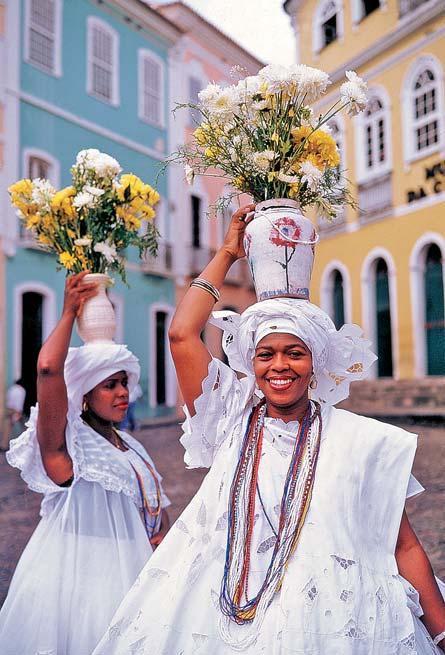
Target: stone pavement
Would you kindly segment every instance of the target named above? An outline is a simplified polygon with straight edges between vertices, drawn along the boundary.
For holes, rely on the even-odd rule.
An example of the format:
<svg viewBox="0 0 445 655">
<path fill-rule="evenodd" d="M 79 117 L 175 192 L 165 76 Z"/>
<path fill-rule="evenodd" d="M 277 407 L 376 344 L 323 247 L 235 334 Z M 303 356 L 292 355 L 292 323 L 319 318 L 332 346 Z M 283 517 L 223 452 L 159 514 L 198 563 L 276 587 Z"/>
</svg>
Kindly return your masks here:
<svg viewBox="0 0 445 655">
<path fill-rule="evenodd" d="M 409 501 L 408 511 L 414 527 L 428 553 L 436 573 L 440 577 L 445 578 L 445 478 L 444 473 L 445 451 L 445 425 L 406 425 L 399 421 L 398 424 L 420 434 L 419 447 L 413 472 L 427 489 L 427 493 Z M 32 532 L 37 524 L 40 496 L 28 490 L 21 479 L 18 472 L 7 465 L 4 454 L 0 452 L 0 606 L 4 600 L 10 580 L 17 561 Z M 144 443 L 164 478 L 164 486 L 173 503 L 169 511 L 172 522 L 178 517 L 199 486 L 205 474 L 205 470 L 186 470 L 183 461 L 183 450 L 178 440 L 181 431 L 177 425 L 146 429 L 135 435 Z"/>
</svg>

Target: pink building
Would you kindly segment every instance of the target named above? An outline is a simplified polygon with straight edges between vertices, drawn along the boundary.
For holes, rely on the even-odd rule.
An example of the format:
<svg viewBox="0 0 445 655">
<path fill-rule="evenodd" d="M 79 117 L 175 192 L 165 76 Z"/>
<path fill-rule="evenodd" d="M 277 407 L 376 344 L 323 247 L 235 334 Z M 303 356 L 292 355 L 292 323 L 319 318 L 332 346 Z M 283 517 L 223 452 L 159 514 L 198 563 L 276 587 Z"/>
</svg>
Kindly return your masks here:
<svg viewBox="0 0 445 655">
<path fill-rule="evenodd" d="M 157 6 L 158 11 L 175 24 L 184 33 L 171 56 L 171 88 L 169 94 L 174 103 L 197 102 L 199 91 L 210 82 L 226 85 L 236 82 L 230 72 L 235 65 L 243 71 L 242 76 L 256 74 L 264 64 L 182 2 L 172 2 Z M 225 181 L 212 177 L 195 178 L 193 186 L 187 185 L 182 167 L 172 166 L 170 172 L 172 177 L 170 188 L 175 194 L 170 198 L 171 234 L 178 234 L 172 246 L 173 268 L 176 279 L 176 298 L 178 302 L 193 279 L 200 273 L 223 240 L 226 225 L 231 213 L 227 211 L 227 216 L 207 217 L 208 210 L 224 192 Z M 241 260 L 232 267 L 226 283 L 221 291 L 221 300 L 216 309 L 230 308 L 240 312 L 256 300 L 246 262 Z M 169 151 L 173 151 L 190 137 L 196 125 L 192 111 L 181 109 L 171 118 Z M 206 341 L 214 354 L 221 355 L 220 340 L 216 330 L 209 328 L 206 332 Z M 175 232 L 175 222 L 181 227 Z"/>
</svg>

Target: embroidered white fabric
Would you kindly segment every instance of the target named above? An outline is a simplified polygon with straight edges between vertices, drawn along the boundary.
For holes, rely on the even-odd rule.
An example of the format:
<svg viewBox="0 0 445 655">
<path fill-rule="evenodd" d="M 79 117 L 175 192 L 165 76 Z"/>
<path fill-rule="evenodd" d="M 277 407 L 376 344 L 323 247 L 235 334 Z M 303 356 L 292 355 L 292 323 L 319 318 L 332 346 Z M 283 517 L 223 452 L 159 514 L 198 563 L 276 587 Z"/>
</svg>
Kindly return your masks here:
<svg viewBox="0 0 445 655">
<path fill-rule="evenodd" d="M 120 607 L 93 655 L 153 655 L 228 655 L 239 651 L 250 655 L 325 655 L 330 652 L 339 655 L 439 655 L 419 621 L 414 595 L 398 575 L 394 551 L 406 495 L 420 490 L 415 481 L 409 482 L 417 437 L 395 427 L 327 406 L 322 409 L 323 431 L 312 499 L 297 549 L 290 561 L 281 590 L 276 595 L 256 635 L 256 643 L 241 651 L 236 644 L 251 631 L 251 625 L 228 624 L 232 640 L 228 643 L 221 638 L 219 596 L 225 563 L 230 488 L 252 403 L 244 385 L 227 366 L 215 360 L 210 363 L 208 377 L 203 384 L 203 394 L 195 403 L 197 414 L 186 420 L 183 444 L 187 449 L 186 459 L 191 466 L 212 466 L 200 489 L 147 564 Z M 265 511 L 261 507 L 257 494 L 248 589 L 251 598 L 261 586 L 273 549 L 282 493 L 298 425 L 267 418 L 259 474 L 259 487 Z"/>
<path fill-rule="evenodd" d="M 124 346 L 86 347 L 70 350 L 66 372 L 69 402 L 66 431 L 66 445 L 73 463 L 74 477 L 69 487 L 58 486 L 48 476 L 43 465 L 37 437 L 38 406 L 32 409 L 26 431 L 11 443 L 7 458 L 11 465 L 20 469 L 22 478 L 32 490 L 43 494 L 41 520 L 24 551 L 16 569 L 7 598 L 0 612 L 0 654 L 7 655 L 45 653 L 45 655 L 90 655 L 123 597 L 148 559 L 152 551 L 140 513 L 142 502 L 134 467 L 141 477 L 149 504 L 153 507 L 157 506 L 156 486 L 141 456 L 155 467 L 144 447 L 129 434 L 119 433 L 131 449 L 124 453 L 113 446 L 79 418 L 83 394 L 110 375 L 120 370 L 128 370 L 131 388 L 137 383 L 139 372 L 137 360 Z M 161 505 L 165 507 L 171 503 L 162 490 Z M 154 533 L 160 529 L 160 515 L 154 526 Z"/>
<path fill-rule="evenodd" d="M 289 328 L 280 328 L 280 321 L 286 318 L 285 324 L 293 323 L 293 334 L 299 336 L 312 352 L 314 376 L 317 383 L 316 388 L 310 391 L 311 398 L 323 404 L 333 405 L 348 397 L 350 382 L 365 378 L 372 363 L 378 358 L 370 349 L 370 342 L 364 338 L 362 329 L 358 325 L 346 324 L 337 331 L 330 317 L 322 310 L 308 301 L 285 298 L 275 298 L 259 302 L 247 308 L 241 315 L 230 311 L 213 312 L 210 322 L 224 331 L 222 344 L 231 368 L 246 375 L 252 392 L 254 387 L 254 379 L 252 362 L 257 338 L 273 331 L 279 332 Z M 265 331 L 263 325 L 268 324 L 269 329 Z M 274 318 L 276 322 L 275 328 L 270 327 L 274 322 Z"/>
</svg>

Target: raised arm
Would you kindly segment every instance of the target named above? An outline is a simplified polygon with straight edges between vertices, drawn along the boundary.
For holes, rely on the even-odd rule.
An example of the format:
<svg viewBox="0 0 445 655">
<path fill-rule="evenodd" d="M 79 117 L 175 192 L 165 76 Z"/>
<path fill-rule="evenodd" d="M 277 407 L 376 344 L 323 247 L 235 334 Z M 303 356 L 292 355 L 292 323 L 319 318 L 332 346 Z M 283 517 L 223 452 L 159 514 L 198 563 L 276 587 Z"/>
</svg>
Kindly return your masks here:
<svg viewBox="0 0 445 655">
<path fill-rule="evenodd" d="M 420 603 L 424 612 L 422 619 L 428 631 L 433 638 L 445 631 L 445 603 L 437 584 L 431 565 L 423 548 L 410 525 L 406 512 L 404 512 L 400 528 L 396 549 L 396 560 L 400 574 L 414 586 L 419 593 Z M 438 644 L 445 652 L 445 636 Z"/>
<path fill-rule="evenodd" d="M 37 436 L 40 448 L 43 464 L 48 475 L 56 484 L 64 483 L 72 477 L 73 473 L 72 462 L 66 448 L 65 431 L 68 405 L 67 394 L 64 378 L 64 366 L 70 342 L 73 325 L 77 314 L 83 302 L 97 293 L 97 284 L 82 284 L 82 279 L 88 272 L 84 272 L 79 274 L 68 277 L 65 286 L 64 305 L 62 315 L 55 328 L 41 348 L 38 359 L 37 368 L 37 397 L 39 405 L 37 428 Z"/>
<path fill-rule="evenodd" d="M 195 412 L 194 402 L 201 394 L 203 381 L 206 377 L 211 356 L 200 336 L 212 311 L 215 301 L 211 294 L 200 288 L 194 286 L 189 288 L 176 311 L 169 332 L 170 345 L 180 387 L 186 405 L 192 416 Z M 230 267 L 236 260 L 245 256 L 243 245 L 244 230 L 249 219 L 245 220 L 248 213 L 254 211 L 254 205 L 252 204 L 240 208 L 234 213 L 222 246 L 218 251 L 199 277 L 206 280 L 218 289 L 221 287 Z"/>
</svg>

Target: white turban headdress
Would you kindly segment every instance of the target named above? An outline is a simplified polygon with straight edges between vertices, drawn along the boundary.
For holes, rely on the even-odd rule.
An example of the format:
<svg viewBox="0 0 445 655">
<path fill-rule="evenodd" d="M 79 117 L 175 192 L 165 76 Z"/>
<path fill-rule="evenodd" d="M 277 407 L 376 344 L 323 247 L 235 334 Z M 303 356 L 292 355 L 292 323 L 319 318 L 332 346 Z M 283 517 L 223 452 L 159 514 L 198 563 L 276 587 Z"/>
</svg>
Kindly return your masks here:
<svg viewBox="0 0 445 655">
<path fill-rule="evenodd" d="M 240 315 L 234 312 L 226 311 L 214 312 L 210 322 L 224 330 L 223 341 L 223 349 L 232 368 L 252 378 L 252 389 L 254 381 L 253 359 L 256 346 L 263 337 L 271 333 L 290 333 L 301 339 L 311 351 L 314 375 L 316 383 L 310 393 L 311 398 L 330 405 L 335 404 L 348 397 L 350 382 L 365 378 L 370 367 L 377 357 L 370 349 L 370 342 L 363 338 L 363 333 L 359 325 L 345 324 L 338 331 L 328 315 L 317 306 L 305 300 L 282 298 L 275 298 L 256 303 L 248 308 Z"/>
<path fill-rule="evenodd" d="M 128 387 L 130 394 L 135 388 L 140 378 L 140 368 L 138 360 L 125 345 L 110 343 L 90 343 L 80 347 L 70 348 L 65 364 L 64 374 L 70 408 L 77 413 L 81 412 L 83 397 L 98 384 L 110 376 L 120 371 L 126 371 L 128 378 Z"/>
</svg>

